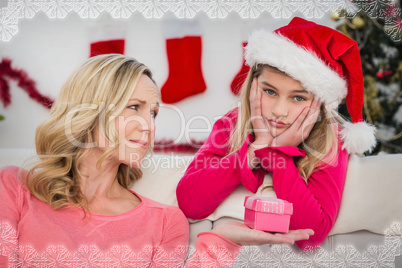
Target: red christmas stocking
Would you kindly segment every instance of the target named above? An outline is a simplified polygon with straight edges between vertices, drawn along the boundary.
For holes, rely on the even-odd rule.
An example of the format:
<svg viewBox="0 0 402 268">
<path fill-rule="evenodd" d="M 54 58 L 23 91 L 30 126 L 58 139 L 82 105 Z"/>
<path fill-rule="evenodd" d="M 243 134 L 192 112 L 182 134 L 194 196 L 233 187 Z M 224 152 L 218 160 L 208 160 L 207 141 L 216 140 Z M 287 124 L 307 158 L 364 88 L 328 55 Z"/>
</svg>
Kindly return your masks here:
<svg viewBox="0 0 402 268">
<path fill-rule="evenodd" d="M 124 54 L 125 40 L 123 39 L 120 39 L 116 40 L 111 40 L 95 42 L 90 44 L 90 57 L 91 57 L 103 54 L 112 54 L 110 53 Z"/>
<path fill-rule="evenodd" d="M 118 54 L 124 54 L 125 44 L 125 32 L 126 30 L 124 25 L 120 25 L 103 25 L 97 26 L 91 30 L 90 35 L 91 33 L 90 57 L 96 56 L 98 55 L 115 53 Z"/>
<path fill-rule="evenodd" d="M 192 28 L 198 25 L 189 25 L 182 21 L 179 30 L 179 35 L 181 30 L 182 37 L 166 39 L 166 46 L 169 69 L 169 74 L 167 80 L 161 89 L 161 98 L 164 103 L 174 103 L 194 95 L 204 92 L 206 89 L 206 85 L 203 77 L 201 65 L 202 41 L 200 34 L 192 35 L 186 33 Z"/>
<path fill-rule="evenodd" d="M 250 69 L 251 68 L 247 65 L 246 64 L 244 57 L 244 48 L 246 47 L 247 43 L 248 42 L 243 42 L 243 64 L 240 70 L 236 75 L 231 84 L 231 90 L 234 95 L 239 95 L 240 91 L 241 88 L 245 80 Z"/>
</svg>

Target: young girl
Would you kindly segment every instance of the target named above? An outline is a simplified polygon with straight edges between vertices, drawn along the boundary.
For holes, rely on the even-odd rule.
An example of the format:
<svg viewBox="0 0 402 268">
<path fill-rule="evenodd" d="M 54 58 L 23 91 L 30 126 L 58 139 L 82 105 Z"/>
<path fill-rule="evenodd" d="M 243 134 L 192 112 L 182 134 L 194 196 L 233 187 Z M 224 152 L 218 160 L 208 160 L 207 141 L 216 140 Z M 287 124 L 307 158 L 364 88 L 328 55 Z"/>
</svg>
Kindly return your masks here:
<svg viewBox="0 0 402 268">
<path fill-rule="evenodd" d="M 309 228 L 314 229 L 314 235 L 308 240 L 295 243 L 303 250 L 314 249 L 324 241 L 333 226 L 339 209 L 344 183 L 349 153 L 361 153 L 375 146 L 374 128 L 362 122 L 363 80 L 358 47 L 357 43 L 335 30 L 295 17 L 289 24 L 271 33 L 261 30 L 254 32 L 248 41 L 245 57 L 251 68 L 241 90 L 241 106 L 229 112 L 215 123 L 212 132 L 193 160 L 177 187 L 178 204 L 188 218 L 201 219 L 210 215 L 224 199 L 241 184 L 254 194 L 261 185 L 267 172 L 272 173 L 273 187 L 277 198 L 293 202 L 293 212 L 290 223 L 290 229 Z M 354 124 L 340 120 L 334 110 L 345 96 L 348 110 Z"/>
<path fill-rule="evenodd" d="M 36 134 L 36 150 L 41 161 L 29 171 L 15 167 L 0 168 L 0 267 L 51 267 L 55 266 L 70 267 L 94 266 L 109 267 L 119 266 L 132 267 L 182 267 L 186 256 L 189 233 L 188 221 L 178 208 L 157 203 L 129 190 L 130 184 L 142 177 L 140 166 L 145 153 L 150 152 L 155 130 L 154 119 L 158 111 L 157 88 L 147 67 L 132 58 L 121 55 L 111 54 L 91 58 L 75 71 L 66 82 L 51 110 L 50 116 L 38 128 Z M 190 259 L 188 264 L 197 267 L 208 261 L 218 261 L 218 256 L 226 258 L 226 266 L 234 260 L 242 244 L 289 243 L 309 237 L 311 230 L 300 230 L 284 235 L 274 235 L 250 229 L 243 224 L 231 223 L 200 234 L 196 242 L 197 251 Z M 207 252 L 209 246 L 223 247 L 227 250 Z"/>
</svg>

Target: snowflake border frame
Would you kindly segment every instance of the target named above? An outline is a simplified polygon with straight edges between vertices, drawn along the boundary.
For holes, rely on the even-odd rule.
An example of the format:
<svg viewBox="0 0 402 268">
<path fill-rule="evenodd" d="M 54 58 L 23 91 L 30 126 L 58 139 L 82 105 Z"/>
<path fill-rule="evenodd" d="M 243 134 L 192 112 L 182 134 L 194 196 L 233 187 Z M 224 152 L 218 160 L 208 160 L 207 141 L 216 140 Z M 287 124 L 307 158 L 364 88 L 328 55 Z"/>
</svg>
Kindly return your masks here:
<svg viewBox="0 0 402 268">
<path fill-rule="evenodd" d="M 348 0 L 8 0 L 7 5 L 0 9 L 0 41 L 7 42 L 11 40 L 13 36 L 18 33 L 18 23 L 20 19 L 31 19 L 40 11 L 44 12 L 50 19 L 60 19 L 65 18 L 70 12 L 75 12 L 83 19 L 95 19 L 103 12 L 108 12 L 115 19 L 126 19 L 135 13 L 140 13 L 146 18 L 161 19 L 166 12 L 171 12 L 179 19 L 191 19 L 195 17 L 197 13 L 203 12 L 211 19 L 224 19 L 232 12 L 237 13 L 243 19 L 258 19 L 263 12 L 269 12 L 275 18 L 289 18 L 296 12 L 301 12 L 305 18 L 309 19 L 314 18 L 321 18 L 325 13 L 343 8 L 354 13 L 361 11 L 367 12 L 370 17 L 376 16 L 378 19 L 378 14 L 372 12 L 372 5 L 366 4 L 367 0 L 356 0 L 354 5 Z M 392 40 L 396 41 L 400 41 L 402 33 L 400 25 L 393 20 L 385 20 L 386 27 L 385 33 L 389 35 Z M 400 9 L 396 9 L 400 19 Z M 390 8 L 393 1 L 388 1 Z M 374 0 L 380 2 L 385 0 Z"/>
<path fill-rule="evenodd" d="M 333 244 L 332 236 L 328 237 L 330 244 L 329 250 L 319 247 L 309 252 L 295 251 L 290 245 L 271 245 L 263 250 L 259 247 L 255 246 L 243 247 L 239 253 L 232 267 L 302 267 L 306 268 L 323 267 L 395 267 L 395 257 L 401 255 L 401 223 L 395 220 L 384 233 L 384 244 L 370 245 L 364 252 L 359 252 L 354 245 Z M 25 265 L 39 267 L 45 264 L 65 262 L 66 266 L 82 267 L 84 262 L 89 267 L 96 266 L 108 267 L 112 264 L 123 262 L 123 256 L 127 267 L 137 267 L 152 255 L 152 247 L 147 247 L 137 252 L 124 245 L 116 246 L 104 252 L 95 246 L 84 245 L 74 252 L 70 252 L 63 246 L 50 246 L 43 252 L 38 252 L 30 246 L 17 246 L 18 235 L 9 222 L 0 222 L 0 256 L 5 256 L 9 258 L 10 267 L 22 267 L 21 262 Z M 162 250 L 157 262 L 163 264 L 157 267 L 181 267 L 181 261 L 185 254 L 187 247 L 186 245 L 176 247 L 173 255 L 166 255 Z M 217 264 L 227 267 L 226 263 L 231 263 L 229 254 L 219 254 L 228 251 L 224 248 L 212 247 L 208 249 L 214 252 L 215 256 L 222 257 L 216 260 Z M 208 254 L 201 254 L 199 259 L 209 264 Z M 195 251 L 195 247 L 188 247 L 187 260 Z"/>
</svg>

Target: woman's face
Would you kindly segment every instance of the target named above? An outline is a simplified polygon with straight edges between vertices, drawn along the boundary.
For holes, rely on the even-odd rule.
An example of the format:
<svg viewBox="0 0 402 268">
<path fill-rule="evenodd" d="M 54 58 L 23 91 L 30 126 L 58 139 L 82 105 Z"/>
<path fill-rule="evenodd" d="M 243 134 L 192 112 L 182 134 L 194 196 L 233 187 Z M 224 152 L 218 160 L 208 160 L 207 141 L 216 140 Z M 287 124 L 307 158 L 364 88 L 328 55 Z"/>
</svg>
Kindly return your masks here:
<svg viewBox="0 0 402 268">
<path fill-rule="evenodd" d="M 142 75 L 139 79 L 135 88 L 128 102 L 122 112 L 115 119 L 115 125 L 119 140 L 119 146 L 117 151 L 112 157 L 119 163 L 123 163 L 133 167 L 139 167 L 148 148 L 153 143 L 155 134 L 155 124 L 154 120 L 159 109 L 159 105 L 157 97 L 157 87 L 147 75 Z M 97 141 L 100 149 L 109 147 L 109 143 L 104 140 L 100 140 L 103 141 L 104 146 Z"/>
<path fill-rule="evenodd" d="M 262 109 L 262 115 L 268 122 L 271 134 L 275 137 L 279 135 L 292 125 L 305 107 L 309 107 L 314 99 L 314 95 L 307 92 L 298 81 L 290 77 L 285 74 L 265 67 L 257 79 L 258 83 L 258 88 L 263 91 L 261 103 Z"/>
</svg>

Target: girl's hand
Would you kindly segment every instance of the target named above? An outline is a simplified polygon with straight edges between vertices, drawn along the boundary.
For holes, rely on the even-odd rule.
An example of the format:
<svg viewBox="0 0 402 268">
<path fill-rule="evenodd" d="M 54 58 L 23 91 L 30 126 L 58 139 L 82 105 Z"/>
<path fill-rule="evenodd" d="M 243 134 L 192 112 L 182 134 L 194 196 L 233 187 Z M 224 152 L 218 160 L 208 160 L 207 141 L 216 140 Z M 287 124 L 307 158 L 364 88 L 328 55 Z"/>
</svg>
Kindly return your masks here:
<svg viewBox="0 0 402 268">
<path fill-rule="evenodd" d="M 292 244 L 296 241 L 309 239 L 310 236 L 314 234 L 314 231 L 310 229 L 291 230 L 287 233 L 272 233 L 255 230 L 250 228 L 246 225 L 240 222 L 233 221 L 229 221 L 216 226 L 210 231 L 220 235 L 238 244 L 243 245 L 252 245 L 275 244 L 284 244 L 282 243 Z"/>
<path fill-rule="evenodd" d="M 304 108 L 303 110 L 292 125 L 282 133 L 273 139 L 271 146 L 298 146 L 302 142 L 308 137 L 316 122 L 320 112 L 321 102 L 315 99 L 314 99 L 309 107 Z"/>
<path fill-rule="evenodd" d="M 254 149 L 258 149 L 269 146 L 273 142 L 273 137 L 269 130 L 269 125 L 266 120 L 262 115 L 261 101 L 262 95 L 262 91 L 258 89 L 258 83 L 255 77 L 252 82 L 250 93 L 250 106 L 251 118 L 250 118 L 253 128 L 255 136 L 255 141 L 251 145 Z"/>
</svg>

